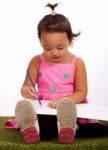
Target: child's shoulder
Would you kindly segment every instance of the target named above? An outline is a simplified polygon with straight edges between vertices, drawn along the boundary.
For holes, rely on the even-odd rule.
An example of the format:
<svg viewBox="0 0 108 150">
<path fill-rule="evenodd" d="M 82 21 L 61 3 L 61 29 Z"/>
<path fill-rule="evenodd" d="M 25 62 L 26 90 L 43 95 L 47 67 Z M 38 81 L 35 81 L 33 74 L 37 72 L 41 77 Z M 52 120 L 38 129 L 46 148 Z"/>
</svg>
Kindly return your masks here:
<svg viewBox="0 0 108 150">
<path fill-rule="evenodd" d="M 30 61 L 36 63 L 40 63 L 40 59 L 41 61 L 40 56 L 41 55 L 36 55 L 32 57 Z"/>
<path fill-rule="evenodd" d="M 84 63 L 84 61 L 81 57 L 77 56 L 76 55 L 77 59 L 77 63 Z"/>
<path fill-rule="evenodd" d="M 77 56 L 76 63 L 75 64 L 76 68 L 81 68 L 85 67 L 85 63 L 83 59 L 81 57 Z"/>
<path fill-rule="evenodd" d="M 30 61 L 29 65 L 34 66 L 39 66 L 41 62 L 40 57 L 40 55 L 36 55 L 32 57 Z"/>
<path fill-rule="evenodd" d="M 84 64 L 84 60 L 80 57 L 76 55 L 71 53 L 72 60 L 75 61 L 76 66 L 77 65 Z"/>
</svg>

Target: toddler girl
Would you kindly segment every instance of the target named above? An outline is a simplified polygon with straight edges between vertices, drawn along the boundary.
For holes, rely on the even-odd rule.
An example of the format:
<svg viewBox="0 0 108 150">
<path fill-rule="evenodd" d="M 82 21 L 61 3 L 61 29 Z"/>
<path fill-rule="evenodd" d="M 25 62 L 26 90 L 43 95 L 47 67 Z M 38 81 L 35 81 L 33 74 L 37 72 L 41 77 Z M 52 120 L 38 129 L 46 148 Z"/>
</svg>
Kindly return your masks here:
<svg viewBox="0 0 108 150">
<path fill-rule="evenodd" d="M 30 81 L 28 75 L 26 75 L 25 80 L 21 89 L 21 94 L 25 99 L 18 102 L 15 109 L 16 119 L 20 126 L 21 131 L 25 142 L 29 144 L 38 143 L 42 139 L 50 139 L 58 136 L 59 143 L 69 144 L 74 143 L 76 129 L 77 113 L 75 104 L 80 103 L 85 101 L 87 93 L 87 81 L 85 65 L 81 58 L 68 51 L 68 47 L 72 45 L 74 39 L 80 35 L 80 33 L 76 34 L 72 32 L 71 25 L 69 21 L 65 16 L 61 14 L 57 14 L 54 10 L 57 5 L 47 4 L 47 7 L 50 7 L 52 9 L 52 13 L 45 16 L 40 21 L 38 25 L 38 35 L 41 45 L 43 49 L 43 53 L 39 55 L 34 56 L 31 60 L 28 66 L 28 70 L 31 76 L 33 83 L 38 86 L 38 91 L 35 90 Z M 36 99 L 38 96 L 42 100 L 49 100 L 49 107 L 57 109 L 57 116 L 37 115 L 36 112 L 36 107 L 35 110 L 31 103 L 32 99 Z"/>
</svg>

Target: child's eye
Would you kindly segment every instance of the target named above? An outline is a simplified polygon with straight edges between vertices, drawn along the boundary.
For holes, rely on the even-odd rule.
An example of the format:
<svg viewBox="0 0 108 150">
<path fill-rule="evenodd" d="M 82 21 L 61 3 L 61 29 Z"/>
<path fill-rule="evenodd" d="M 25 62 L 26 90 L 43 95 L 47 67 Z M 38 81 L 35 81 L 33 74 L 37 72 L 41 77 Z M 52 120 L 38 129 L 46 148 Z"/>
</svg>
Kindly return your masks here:
<svg viewBox="0 0 108 150">
<path fill-rule="evenodd" d="M 63 50 L 65 48 L 63 47 L 58 47 L 58 50 Z"/>
<path fill-rule="evenodd" d="M 52 49 L 50 48 L 45 48 L 45 50 L 50 51 Z"/>
</svg>

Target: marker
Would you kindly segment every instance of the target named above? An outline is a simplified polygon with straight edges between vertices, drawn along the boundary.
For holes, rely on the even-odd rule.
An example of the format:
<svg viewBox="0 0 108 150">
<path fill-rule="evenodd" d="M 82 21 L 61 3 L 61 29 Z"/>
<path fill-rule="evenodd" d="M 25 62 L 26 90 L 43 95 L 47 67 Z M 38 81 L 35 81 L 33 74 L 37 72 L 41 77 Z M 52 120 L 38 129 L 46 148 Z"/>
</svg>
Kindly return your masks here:
<svg viewBox="0 0 108 150">
<path fill-rule="evenodd" d="M 33 88 L 35 89 L 35 84 L 33 82 L 28 69 L 27 70 L 27 74 L 29 78 Z M 37 99 L 39 103 L 42 107 L 42 105 L 39 95 Z"/>
</svg>

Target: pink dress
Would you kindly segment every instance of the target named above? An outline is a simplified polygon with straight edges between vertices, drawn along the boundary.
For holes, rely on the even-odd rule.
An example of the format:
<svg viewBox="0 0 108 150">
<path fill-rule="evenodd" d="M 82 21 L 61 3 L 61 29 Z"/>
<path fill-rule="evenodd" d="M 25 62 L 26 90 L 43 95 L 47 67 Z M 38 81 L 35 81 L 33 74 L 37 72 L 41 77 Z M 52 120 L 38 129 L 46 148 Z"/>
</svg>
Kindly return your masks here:
<svg viewBox="0 0 108 150">
<path fill-rule="evenodd" d="M 43 55 L 41 54 L 40 56 L 41 62 L 38 75 L 38 94 L 41 100 L 53 100 L 64 97 L 65 96 L 73 93 L 74 91 L 74 83 L 75 69 L 75 65 L 77 58 L 77 56 L 75 56 L 70 64 L 66 64 L 50 63 L 45 62 Z M 82 124 L 89 123 L 93 122 L 93 120 L 80 118 L 79 120 L 78 118 L 78 122 L 81 122 Z M 84 99 L 82 103 L 88 103 L 88 100 L 86 99 Z"/>
<path fill-rule="evenodd" d="M 75 65 L 77 58 L 77 56 L 75 56 L 70 64 L 66 64 L 50 63 L 45 62 L 43 55 L 41 54 L 40 56 L 41 62 L 38 75 L 38 93 L 41 100 L 53 100 L 64 97 L 65 96 L 73 93 L 74 91 L 74 83 L 75 69 Z M 88 119 L 78 118 L 78 122 L 82 123 L 81 124 L 91 123 L 95 123 L 98 121 L 93 119 Z M 88 103 L 88 101 L 89 100 L 85 99 L 81 102 L 84 103 Z"/>
<path fill-rule="evenodd" d="M 41 54 L 40 56 L 41 62 L 38 75 L 38 91 L 39 97 L 43 100 L 52 100 L 64 97 L 65 96 L 73 93 L 74 91 L 74 84 L 75 68 L 75 63 L 77 59 L 77 57 L 75 56 L 70 64 L 66 64 L 50 63 L 45 62 L 43 55 Z"/>
</svg>

